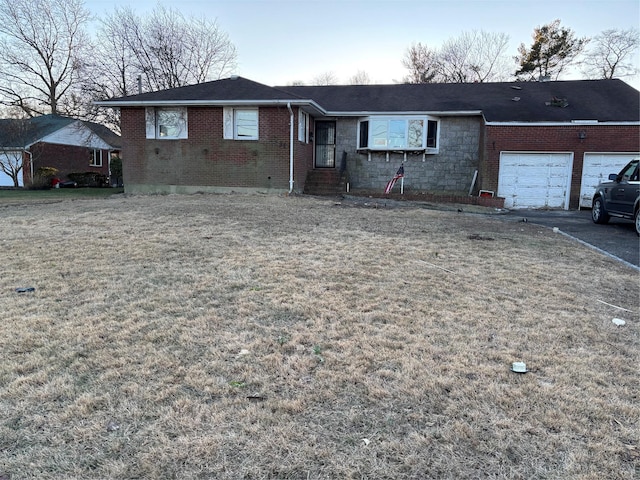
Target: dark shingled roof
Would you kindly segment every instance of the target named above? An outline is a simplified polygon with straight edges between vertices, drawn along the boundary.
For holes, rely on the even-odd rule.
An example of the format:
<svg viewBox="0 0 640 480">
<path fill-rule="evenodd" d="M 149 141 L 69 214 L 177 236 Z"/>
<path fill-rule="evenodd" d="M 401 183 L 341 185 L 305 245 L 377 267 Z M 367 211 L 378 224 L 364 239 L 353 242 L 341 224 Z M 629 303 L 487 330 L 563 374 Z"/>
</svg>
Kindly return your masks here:
<svg viewBox="0 0 640 480">
<path fill-rule="evenodd" d="M 264 101 L 287 100 L 300 100 L 294 95 L 263 84 L 240 77 L 230 77 L 230 78 L 170 89 L 133 95 L 103 101 L 107 103 L 116 101 L 147 102 L 162 102 L 215 101 Z"/>
<path fill-rule="evenodd" d="M 482 111 L 488 122 L 569 122 L 573 120 L 597 120 L 601 122 L 636 122 L 640 120 L 640 92 L 620 80 L 584 80 L 576 81 L 497 83 L 415 84 L 350 86 L 300 86 L 279 88 L 301 97 L 312 98 L 329 112 L 449 112 Z M 556 98 L 560 106 L 548 105 Z"/>
<path fill-rule="evenodd" d="M 76 119 L 55 115 L 42 115 L 44 116 L 35 117 L 28 119 L 0 119 L 0 145 L 4 147 L 23 147 L 31 144 L 77 121 Z M 103 125 L 92 122 L 82 121 L 83 124 L 113 148 L 121 148 L 121 137 Z"/>
<path fill-rule="evenodd" d="M 384 113 L 419 112 L 446 114 L 470 112 L 481 112 L 488 122 L 570 122 L 574 120 L 596 120 L 600 122 L 640 122 L 640 92 L 620 80 L 588 80 L 540 82 L 366 85 L 356 86 L 289 86 L 271 87 L 240 77 L 231 78 L 177 88 L 107 100 L 98 103 L 104 106 L 119 106 L 147 104 L 205 102 L 265 102 L 290 101 L 298 103 L 311 100 L 330 115 L 344 115 Z"/>
</svg>

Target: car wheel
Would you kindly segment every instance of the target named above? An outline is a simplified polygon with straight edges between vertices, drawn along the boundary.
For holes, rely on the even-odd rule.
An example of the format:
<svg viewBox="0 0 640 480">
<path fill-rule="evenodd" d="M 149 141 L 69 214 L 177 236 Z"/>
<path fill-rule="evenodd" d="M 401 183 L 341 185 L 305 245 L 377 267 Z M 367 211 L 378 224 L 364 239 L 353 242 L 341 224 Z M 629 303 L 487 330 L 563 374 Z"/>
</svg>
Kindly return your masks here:
<svg viewBox="0 0 640 480">
<path fill-rule="evenodd" d="M 636 233 L 639 237 L 640 235 L 640 208 L 639 208 L 637 209 L 636 209 L 634 217 L 635 223 L 635 227 Z"/>
<path fill-rule="evenodd" d="M 607 214 L 601 197 L 597 197 L 593 199 L 592 210 L 592 218 L 593 222 L 599 224 L 603 224 L 607 223 L 609 219 L 609 215 Z"/>
</svg>

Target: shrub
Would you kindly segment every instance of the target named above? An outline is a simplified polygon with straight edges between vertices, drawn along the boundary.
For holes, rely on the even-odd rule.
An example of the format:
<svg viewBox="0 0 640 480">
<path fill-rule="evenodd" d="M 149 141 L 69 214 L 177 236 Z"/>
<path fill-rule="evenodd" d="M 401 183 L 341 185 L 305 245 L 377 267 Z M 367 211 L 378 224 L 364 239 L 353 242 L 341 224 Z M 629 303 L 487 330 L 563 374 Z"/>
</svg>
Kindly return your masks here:
<svg viewBox="0 0 640 480">
<path fill-rule="evenodd" d="M 58 173 L 58 169 L 51 167 L 39 167 L 35 172 L 34 177 L 29 187 L 31 189 L 50 189 L 52 185 L 52 181 Z"/>
<path fill-rule="evenodd" d="M 82 173 L 77 172 L 68 174 L 68 178 L 72 181 L 76 182 L 78 186 L 85 187 L 103 187 L 108 186 L 108 179 L 106 175 L 101 174 L 93 172 L 86 172 Z"/>
</svg>

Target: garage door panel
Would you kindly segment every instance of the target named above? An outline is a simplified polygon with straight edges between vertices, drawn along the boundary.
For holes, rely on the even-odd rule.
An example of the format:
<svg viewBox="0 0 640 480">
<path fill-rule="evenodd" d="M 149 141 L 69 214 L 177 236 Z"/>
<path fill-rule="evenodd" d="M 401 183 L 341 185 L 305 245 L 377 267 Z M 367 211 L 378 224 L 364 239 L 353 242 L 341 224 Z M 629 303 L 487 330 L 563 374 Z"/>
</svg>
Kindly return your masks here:
<svg viewBox="0 0 640 480">
<path fill-rule="evenodd" d="M 524 153 L 502 152 L 500 160 L 498 195 L 505 198 L 505 207 L 510 208 L 568 208 L 570 183 L 572 166 L 572 153 L 554 153 L 550 154 L 538 153 Z"/>
</svg>

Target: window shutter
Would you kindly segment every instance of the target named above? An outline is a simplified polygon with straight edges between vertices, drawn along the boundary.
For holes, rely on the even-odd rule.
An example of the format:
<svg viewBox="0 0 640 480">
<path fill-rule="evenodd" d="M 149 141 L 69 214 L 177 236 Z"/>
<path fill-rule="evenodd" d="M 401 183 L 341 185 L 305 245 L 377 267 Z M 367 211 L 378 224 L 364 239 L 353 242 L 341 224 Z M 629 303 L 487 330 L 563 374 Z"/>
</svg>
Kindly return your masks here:
<svg viewBox="0 0 640 480">
<path fill-rule="evenodd" d="M 229 107 L 223 107 L 223 139 L 234 139 L 233 124 L 233 108 Z"/>
<path fill-rule="evenodd" d="M 155 122 L 155 111 L 154 107 L 145 107 L 146 133 L 146 139 L 154 139 L 156 135 Z"/>
</svg>

